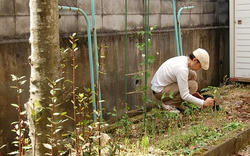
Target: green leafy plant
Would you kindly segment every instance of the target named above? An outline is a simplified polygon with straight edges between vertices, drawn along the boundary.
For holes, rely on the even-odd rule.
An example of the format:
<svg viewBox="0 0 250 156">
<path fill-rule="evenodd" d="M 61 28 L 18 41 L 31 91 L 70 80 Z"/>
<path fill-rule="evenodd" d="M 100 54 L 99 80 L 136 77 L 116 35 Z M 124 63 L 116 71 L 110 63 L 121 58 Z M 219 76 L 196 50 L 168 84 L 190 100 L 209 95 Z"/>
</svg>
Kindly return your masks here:
<svg viewBox="0 0 250 156">
<path fill-rule="evenodd" d="M 117 125 L 118 129 L 116 129 L 116 133 L 120 136 L 120 135 L 124 135 L 129 136 L 130 128 L 133 123 L 129 120 L 129 118 L 128 113 L 123 113 L 125 114 L 121 116 L 119 120 L 119 118 L 117 109 L 114 106 L 113 111 L 112 113 L 109 112 L 108 114 L 114 117 L 117 117 L 115 118 L 119 121 L 116 122 L 116 127 Z M 127 105 L 125 108 L 126 110 L 124 111 L 128 112 L 129 108 Z"/>
<path fill-rule="evenodd" d="M 18 150 L 16 151 L 10 152 L 9 155 L 14 155 L 18 154 L 20 156 L 24 155 L 25 153 L 26 152 L 31 149 L 30 142 L 30 140 L 27 135 L 28 130 L 27 129 L 27 121 L 25 121 L 26 113 L 26 112 L 23 107 L 21 101 L 21 96 L 24 90 L 23 87 L 26 82 L 25 77 L 25 76 L 18 77 L 18 76 L 12 74 L 11 76 L 12 80 L 15 84 L 14 86 L 11 86 L 11 88 L 15 89 L 17 94 L 17 104 L 11 104 L 18 112 L 18 121 L 13 122 L 11 123 L 14 127 L 14 129 L 12 131 L 16 133 L 17 136 L 15 141 L 11 142 L 15 145 L 14 146 L 18 147 Z"/>
<path fill-rule="evenodd" d="M 140 38 L 140 42 L 136 44 L 136 46 L 139 51 L 144 51 L 147 46 L 149 50 L 152 46 L 152 32 L 155 28 L 156 30 L 156 26 L 152 26 L 154 27 L 151 27 L 147 35 L 147 32 L 143 31 L 138 32 L 137 34 Z M 144 58 L 141 64 L 142 66 L 144 65 L 145 67 L 144 72 L 137 72 L 140 74 L 135 77 L 136 79 L 136 81 L 140 81 L 142 78 L 143 75 L 145 78 L 145 83 L 147 83 L 147 77 L 151 76 L 150 75 L 148 71 L 147 66 L 153 63 L 155 59 L 155 57 L 153 56 L 145 56 L 148 54 L 143 53 L 142 56 Z M 150 100 L 147 95 L 147 84 L 146 84 L 139 90 L 142 90 L 144 94 L 143 93 L 142 100 L 144 104 L 143 110 L 144 112 L 144 128 L 146 133 L 146 102 L 147 104 Z M 148 41 L 144 41 L 145 39 L 145 36 Z M 148 38 L 147 38 L 146 36 L 148 36 Z"/>
<path fill-rule="evenodd" d="M 184 109 L 184 114 L 187 115 L 192 115 L 195 111 L 199 110 L 197 106 L 195 104 L 185 101 L 181 103 L 181 107 L 184 107 L 185 111 Z"/>
<path fill-rule="evenodd" d="M 228 131 L 232 131 L 236 129 L 242 128 L 243 126 L 243 124 L 239 122 L 230 122 L 232 123 L 228 123 L 223 129 Z"/>
<path fill-rule="evenodd" d="M 64 137 L 63 142 L 65 142 L 64 146 L 70 153 L 74 153 L 76 155 L 94 155 L 98 153 L 101 154 L 101 142 L 100 138 L 101 134 L 100 132 L 102 125 L 104 125 L 102 121 L 95 122 L 91 122 L 91 118 L 88 109 L 93 100 L 91 95 L 93 94 L 89 88 L 84 88 L 81 91 L 76 85 L 76 71 L 78 67 L 76 60 L 76 56 L 75 53 L 78 49 L 77 44 L 78 39 L 76 39 L 76 34 L 73 34 L 69 40 L 72 46 L 68 50 L 64 50 L 65 54 L 69 51 L 71 52 L 72 62 L 71 67 L 72 65 L 72 80 L 65 80 L 64 83 L 68 82 L 72 85 L 72 89 L 70 99 L 71 104 L 72 102 L 73 110 L 73 115 L 72 117 L 67 114 L 67 112 L 63 112 L 59 115 L 66 117 L 64 118 L 70 119 L 73 123 L 73 131 L 68 131 L 62 135 Z M 93 112 L 97 115 L 98 119 L 100 118 L 100 110 Z M 93 141 L 97 139 L 99 141 Z"/>
<path fill-rule="evenodd" d="M 39 122 L 41 119 L 41 117 L 39 117 L 39 113 L 43 113 L 41 112 L 46 108 L 41 107 L 40 103 L 38 102 L 40 101 L 36 101 L 30 109 L 29 112 L 30 110 L 32 118 L 34 125 L 34 142 L 33 146 L 34 146 L 33 148 L 35 152 L 36 148 L 36 145 L 37 147 L 36 142 L 37 142 L 36 140 L 37 136 L 42 135 L 42 134 L 37 131 L 37 128 L 36 128 L 39 123 Z M 35 153 L 34 154 L 35 156 Z"/>
<path fill-rule="evenodd" d="M 61 62 L 62 76 L 66 76 L 67 59 L 68 52 L 71 52 L 72 64 L 72 80 L 69 80 L 62 78 L 55 80 L 48 80 L 48 84 L 50 88 L 50 95 L 48 107 L 44 108 L 40 105 L 39 101 L 30 104 L 28 112 L 31 113 L 32 119 L 33 121 L 29 123 L 34 125 L 34 132 L 30 135 L 34 135 L 34 139 L 33 150 L 36 151 L 37 142 L 36 137 L 42 135 L 36 128 L 41 119 L 40 115 L 46 108 L 51 114 L 51 116 L 47 118 L 47 126 L 50 130 L 50 133 L 46 136 L 48 141 L 42 145 L 49 150 L 45 155 L 67 155 L 65 154 L 74 155 L 94 155 L 98 154 L 101 155 L 101 148 L 102 150 L 101 139 L 102 135 L 101 130 L 106 124 L 100 119 L 101 113 L 100 109 L 94 112 L 98 118 L 98 122 L 93 122 L 91 119 L 91 115 L 89 112 L 89 105 L 93 102 L 91 89 L 87 88 L 79 89 L 76 85 L 76 71 L 78 67 L 75 53 L 78 49 L 77 44 L 76 34 L 73 34 L 70 38 L 71 47 L 67 49 L 61 49 L 62 58 Z M 21 103 L 21 95 L 23 92 L 23 86 L 26 82 L 25 77 L 18 77 L 14 75 L 11 75 L 13 81 L 15 85 L 10 87 L 15 89 L 17 93 L 17 104 L 11 104 L 18 112 L 18 121 L 11 123 L 15 126 L 13 130 L 17 135 L 16 140 L 12 143 L 19 149 L 8 154 L 14 155 L 18 154 L 20 156 L 25 155 L 27 151 L 31 149 L 30 140 L 26 135 L 28 133 L 26 129 L 28 125 L 24 119 L 26 114 Z M 60 112 L 58 107 L 65 103 L 68 103 L 71 102 L 73 106 L 73 115 L 67 113 L 69 112 Z M 71 121 L 73 125 L 72 131 L 63 129 L 62 124 L 67 121 Z M 120 122 L 125 126 L 128 132 L 129 122 L 126 121 L 128 117 L 124 116 Z M 117 150 L 118 146 L 115 142 L 113 145 L 113 152 Z M 0 149 L 6 148 L 6 145 L 2 145 Z M 97 102 L 103 102 L 102 100 Z"/>
<path fill-rule="evenodd" d="M 49 81 L 48 84 L 50 88 L 50 102 L 49 107 L 45 108 L 48 109 L 51 113 L 51 117 L 49 117 L 47 118 L 49 123 L 47 125 L 50 129 L 50 135 L 48 135 L 48 143 L 45 143 L 43 144 L 45 148 L 47 148 L 50 152 L 46 154 L 49 155 L 57 155 L 65 153 L 65 151 L 62 151 L 58 150 L 58 146 L 60 145 L 61 139 L 59 136 L 59 133 L 62 129 L 62 124 L 68 120 L 68 119 L 63 120 L 61 117 L 61 113 L 56 111 L 59 110 L 56 108 L 62 104 L 60 102 L 59 104 L 58 96 L 58 92 L 61 91 L 60 85 L 57 85 L 65 78 L 60 78 L 54 81 L 48 80 Z"/>
<path fill-rule="evenodd" d="M 149 141 L 149 137 L 146 135 L 142 137 L 142 141 L 141 142 L 143 150 L 143 151 L 146 155 L 148 153 Z"/>
</svg>

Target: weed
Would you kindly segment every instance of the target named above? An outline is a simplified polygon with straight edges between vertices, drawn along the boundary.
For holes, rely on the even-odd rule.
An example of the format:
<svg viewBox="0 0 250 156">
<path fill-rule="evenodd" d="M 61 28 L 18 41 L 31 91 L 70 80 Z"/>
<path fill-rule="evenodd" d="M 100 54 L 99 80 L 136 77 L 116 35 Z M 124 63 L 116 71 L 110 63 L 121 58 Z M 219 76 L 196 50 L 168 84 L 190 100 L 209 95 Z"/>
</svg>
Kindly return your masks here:
<svg viewBox="0 0 250 156">
<path fill-rule="evenodd" d="M 114 117 L 119 121 L 116 122 L 116 126 L 120 128 L 116 129 L 116 133 L 119 135 L 122 135 L 129 136 L 129 132 L 131 132 L 130 130 L 132 123 L 129 119 L 128 113 L 124 113 L 124 116 L 123 114 L 119 120 L 118 113 L 118 112 L 116 108 L 114 106 L 113 111 L 113 113 L 109 112 L 108 114 Z M 126 112 L 128 112 L 129 108 L 130 107 L 126 106 Z"/>
<path fill-rule="evenodd" d="M 236 129 L 242 128 L 243 126 L 243 124 L 239 122 L 230 122 L 232 123 L 228 123 L 223 129 L 228 131 L 232 131 Z"/>
<path fill-rule="evenodd" d="M 56 111 L 58 106 L 62 105 L 59 103 L 58 102 L 58 97 L 57 99 L 58 93 L 58 91 L 61 91 L 61 88 L 57 85 L 65 78 L 60 78 L 54 81 L 48 80 L 49 82 L 48 84 L 51 89 L 50 92 L 50 102 L 49 107 L 45 108 L 48 109 L 51 113 L 51 117 L 47 117 L 49 122 L 46 126 L 50 128 L 50 135 L 48 135 L 48 143 L 45 143 L 43 144 L 45 148 L 49 149 L 50 152 L 46 154 L 51 155 L 57 155 L 65 153 L 65 151 L 62 151 L 58 149 L 58 147 L 60 144 L 61 140 L 59 137 L 59 133 L 62 129 L 62 124 L 68 120 L 69 119 L 62 120 L 64 119 L 60 119 L 61 115 L 61 113 Z"/>
<path fill-rule="evenodd" d="M 11 123 L 14 127 L 14 129 L 12 131 L 16 133 L 17 136 L 15 141 L 12 142 L 13 145 L 19 148 L 17 149 L 19 150 L 8 153 L 10 155 L 14 155 L 18 154 L 20 156 L 24 155 L 25 153 L 26 152 L 31 149 L 30 142 L 30 140 L 27 135 L 28 129 L 27 121 L 25 121 L 26 117 L 26 112 L 23 108 L 21 101 L 21 96 L 24 90 L 23 87 L 26 82 L 25 77 L 25 76 L 18 77 L 18 76 L 12 74 L 11 76 L 12 80 L 15 84 L 14 86 L 11 86 L 11 88 L 15 89 L 17 94 L 17 104 L 11 104 L 18 112 L 18 121 L 13 122 Z M 4 147 L 3 145 L 2 147 Z"/>
<path fill-rule="evenodd" d="M 142 141 L 141 142 L 144 154 L 147 154 L 148 153 L 149 141 L 149 137 L 146 135 L 145 134 L 142 138 Z"/>
</svg>

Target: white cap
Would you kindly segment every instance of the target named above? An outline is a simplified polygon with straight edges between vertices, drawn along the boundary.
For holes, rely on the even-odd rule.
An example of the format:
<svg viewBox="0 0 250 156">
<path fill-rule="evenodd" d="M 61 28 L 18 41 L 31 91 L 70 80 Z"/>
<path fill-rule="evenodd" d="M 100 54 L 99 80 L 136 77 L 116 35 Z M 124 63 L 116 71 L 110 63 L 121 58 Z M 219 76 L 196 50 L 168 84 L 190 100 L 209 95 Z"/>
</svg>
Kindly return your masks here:
<svg viewBox="0 0 250 156">
<path fill-rule="evenodd" d="M 194 51 L 193 50 L 193 55 L 198 59 L 201 65 L 202 69 L 207 70 L 208 70 L 209 66 L 209 55 L 207 51 L 203 49 L 199 48 L 197 49 Z"/>
</svg>

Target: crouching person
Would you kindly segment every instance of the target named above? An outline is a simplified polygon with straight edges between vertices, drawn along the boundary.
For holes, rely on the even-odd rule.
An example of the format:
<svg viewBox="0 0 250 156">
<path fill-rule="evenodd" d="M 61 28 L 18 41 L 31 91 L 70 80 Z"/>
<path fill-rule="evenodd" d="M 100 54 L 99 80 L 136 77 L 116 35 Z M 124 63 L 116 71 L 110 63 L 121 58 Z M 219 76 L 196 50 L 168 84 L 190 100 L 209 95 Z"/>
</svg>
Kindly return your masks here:
<svg viewBox="0 0 250 156">
<path fill-rule="evenodd" d="M 198 87 L 198 83 L 196 82 L 197 76 L 195 71 L 202 69 L 207 71 L 209 67 L 209 55 L 206 50 L 199 48 L 194 51 L 188 56 L 179 56 L 171 58 L 164 62 L 159 68 L 156 72 L 151 82 L 151 88 L 154 95 L 157 99 L 162 101 L 162 107 L 169 111 L 178 113 L 179 111 L 175 108 L 180 108 L 183 100 L 193 103 L 198 107 L 201 108 L 213 107 L 214 103 L 214 99 L 208 98 L 204 101 L 201 96 L 197 93 Z M 175 98 L 171 98 L 172 95 Z"/>
</svg>

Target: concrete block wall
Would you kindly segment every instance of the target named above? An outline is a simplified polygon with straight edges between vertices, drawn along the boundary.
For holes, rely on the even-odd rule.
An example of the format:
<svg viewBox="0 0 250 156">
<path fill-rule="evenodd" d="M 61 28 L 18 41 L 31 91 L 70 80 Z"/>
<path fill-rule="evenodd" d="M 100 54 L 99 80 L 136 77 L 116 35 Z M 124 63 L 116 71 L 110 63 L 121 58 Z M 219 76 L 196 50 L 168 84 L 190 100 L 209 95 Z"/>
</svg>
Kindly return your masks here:
<svg viewBox="0 0 250 156">
<path fill-rule="evenodd" d="M 195 6 L 195 8 L 188 10 L 183 10 L 181 17 L 181 23 L 183 28 L 188 27 L 199 27 L 228 25 L 228 8 L 229 4 L 228 0 L 176 0 L 177 11 L 184 6 Z M 9 39 L 23 38 L 27 39 L 29 35 L 29 0 L 0 0 L 0 40 Z M 124 6 L 124 0 L 95 0 L 96 22 L 96 27 L 99 32 L 111 32 L 116 31 L 120 32 L 124 30 L 124 15 L 125 11 Z M 172 0 L 150 0 L 150 26 L 157 25 L 157 29 L 173 29 L 174 24 L 173 19 L 172 4 Z M 83 17 L 79 13 L 71 11 L 60 11 L 60 33 L 65 34 L 70 34 L 74 32 L 86 32 L 86 23 Z M 142 29 L 144 21 L 144 0 L 128 0 L 128 30 Z M 78 7 L 84 10 L 87 14 L 91 22 L 91 0 L 59 0 L 59 5 Z"/>
</svg>

